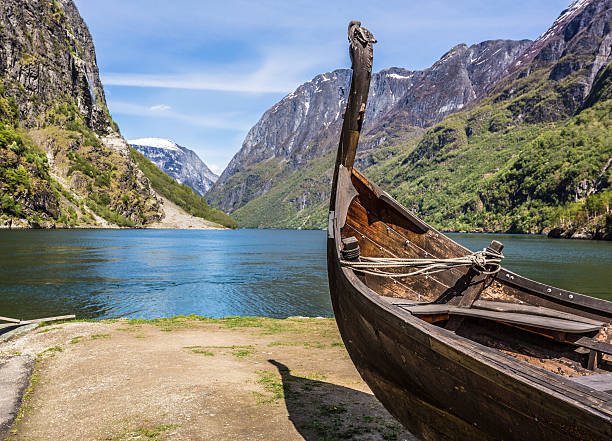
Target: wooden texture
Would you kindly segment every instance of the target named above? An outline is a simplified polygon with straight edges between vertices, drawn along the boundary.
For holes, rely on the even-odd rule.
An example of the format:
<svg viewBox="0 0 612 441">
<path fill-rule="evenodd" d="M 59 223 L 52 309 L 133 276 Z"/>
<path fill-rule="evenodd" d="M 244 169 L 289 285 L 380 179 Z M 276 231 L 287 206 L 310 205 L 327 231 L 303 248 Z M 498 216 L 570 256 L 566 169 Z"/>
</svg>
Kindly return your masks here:
<svg viewBox="0 0 612 441">
<path fill-rule="evenodd" d="M 471 317 L 495 321 L 503 323 L 514 324 L 555 331 L 562 332 L 583 334 L 598 331 L 604 326 L 602 325 L 595 325 L 579 321 L 575 321 L 525 313 L 502 312 L 448 305 L 447 304 L 426 305 L 410 306 L 400 306 L 404 309 L 415 315 L 426 315 L 447 314 L 454 316 Z"/>
<path fill-rule="evenodd" d="M 18 319 L 16 319 L 4 317 L 0 316 L 0 321 L 15 323 L 19 323 L 21 321 Z"/>
<path fill-rule="evenodd" d="M 612 392 L 612 374 L 603 374 L 599 375 L 594 375 L 579 377 L 572 378 L 573 381 L 598 391 L 603 391 L 608 393 Z"/>
<path fill-rule="evenodd" d="M 20 321 L 19 325 L 24 325 L 29 324 L 46 322 L 75 319 L 76 315 L 63 315 L 65 316 L 60 316 L 44 318 L 30 320 Z"/>
<path fill-rule="evenodd" d="M 587 337 L 582 337 L 572 342 L 577 346 L 584 347 L 593 350 L 610 355 L 612 355 L 612 344 L 605 342 L 600 341 Z"/>
<path fill-rule="evenodd" d="M 373 45 L 376 41 L 370 31 L 361 27 L 361 23 L 357 21 L 350 21 L 348 29 L 348 36 L 350 43 L 349 51 L 352 64 L 352 74 L 351 85 L 346 110 L 343 116 L 343 123 L 332 182 L 332 188 L 337 188 L 339 166 L 341 165 L 352 170 L 366 107 L 371 78 L 371 74 L 373 59 Z M 333 192 L 330 202 L 330 210 L 334 210 L 335 202 L 335 192 Z"/>
<path fill-rule="evenodd" d="M 542 307 L 530 305 L 488 301 L 482 300 L 476 300 L 472 306 L 476 308 L 502 312 L 530 313 L 528 314 L 538 315 L 582 322 L 596 325 L 601 327 L 606 325 L 606 322 L 590 319 L 586 317 Z"/>
</svg>

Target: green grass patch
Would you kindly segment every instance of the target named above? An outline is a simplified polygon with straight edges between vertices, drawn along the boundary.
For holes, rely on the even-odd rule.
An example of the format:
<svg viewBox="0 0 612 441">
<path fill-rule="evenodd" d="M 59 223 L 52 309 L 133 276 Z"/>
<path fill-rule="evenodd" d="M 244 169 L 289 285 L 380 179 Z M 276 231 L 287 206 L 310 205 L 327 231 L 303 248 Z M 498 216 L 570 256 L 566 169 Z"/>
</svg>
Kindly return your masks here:
<svg viewBox="0 0 612 441">
<path fill-rule="evenodd" d="M 253 392 L 257 399 L 258 404 L 269 404 L 276 403 L 285 397 L 284 389 L 281 377 L 275 372 L 262 370 L 256 372 L 258 378 L 255 383 L 262 385 L 264 389 L 268 394 L 267 396 L 257 392 Z"/>
</svg>

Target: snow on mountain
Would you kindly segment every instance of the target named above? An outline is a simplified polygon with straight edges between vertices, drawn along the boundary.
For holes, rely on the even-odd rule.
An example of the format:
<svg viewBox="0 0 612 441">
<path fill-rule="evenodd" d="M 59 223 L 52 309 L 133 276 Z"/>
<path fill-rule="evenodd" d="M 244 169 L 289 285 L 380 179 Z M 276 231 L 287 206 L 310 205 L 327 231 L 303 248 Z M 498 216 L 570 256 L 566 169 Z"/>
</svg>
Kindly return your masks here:
<svg viewBox="0 0 612 441">
<path fill-rule="evenodd" d="M 174 142 L 170 140 L 159 138 L 141 138 L 129 141 L 130 144 L 133 144 L 145 146 L 157 148 L 168 150 L 174 150 L 179 151 L 180 149 L 178 145 Z"/>
<path fill-rule="evenodd" d="M 218 178 L 218 176 L 212 172 L 194 151 L 179 145 L 170 140 L 158 138 L 141 138 L 128 141 L 130 145 L 145 156 L 163 171 L 180 183 L 189 186 L 197 193 L 202 196 L 207 192 Z"/>
</svg>

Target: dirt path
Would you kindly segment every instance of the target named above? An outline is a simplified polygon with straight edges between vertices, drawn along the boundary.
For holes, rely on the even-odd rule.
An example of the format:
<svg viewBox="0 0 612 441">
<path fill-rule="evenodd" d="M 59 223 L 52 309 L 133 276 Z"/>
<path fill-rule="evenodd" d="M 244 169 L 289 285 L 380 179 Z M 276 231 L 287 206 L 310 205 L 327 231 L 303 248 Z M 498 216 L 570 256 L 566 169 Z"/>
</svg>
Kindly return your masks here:
<svg viewBox="0 0 612 441">
<path fill-rule="evenodd" d="M 9 440 L 284 440 L 322 440 L 349 439 L 372 440 L 414 440 L 384 409 L 371 393 L 354 368 L 342 344 L 334 321 L 327 319 L 223 319 L 219 320 L 178 318 L 148 322 L 123 320 L 110 323 L 68 323 L 40 328 L 17 340 L 0 345 L 0 355 L 34 354 L 38 357 L 31 388 L 24 401 L 22 415 L 13 426 Z"/>
<path fill-rule="evenodd" d="M 147 228 L 176 229 L 223 229 L 222 226 L 213 222 L 197 217 L 191 215 L 181 208 L 166 198 L 158 194 L 156 195 L 163 203 L 164 218 L 159 222 L 147 226 Z"/>
</svg>

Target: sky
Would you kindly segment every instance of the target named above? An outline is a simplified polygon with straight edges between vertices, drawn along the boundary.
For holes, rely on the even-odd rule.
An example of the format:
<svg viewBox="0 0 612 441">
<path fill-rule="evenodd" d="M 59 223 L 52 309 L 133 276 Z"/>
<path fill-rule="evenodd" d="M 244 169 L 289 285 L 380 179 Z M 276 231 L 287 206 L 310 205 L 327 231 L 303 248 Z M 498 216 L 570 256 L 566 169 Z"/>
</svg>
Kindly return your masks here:
<svg viewBox="0 0 612 441">
<path fill-rule="evenodd" d="M 346 29 L 349 21 L 356 19 L 373 32 L 378 41 L 374 50 L 374 72 L 393 66 L 416 70 L 429 67 L 452 47 L 459 43 L 472 44 L 491 39 L 535 39 L 549 27 L 571 0 L 433 0 L 423 1 L 401 0 L 372 1 L 352 0 L 216 0 L 74 0 L 93 37 L 101 76 L 110 111 L 125 138 L 157 137 L 170 139 L 195 151 L 214 172 L 219 174 L 239 149 L 248 131 L 260 118 L 265 111 L 301 84 L 324 72 L 350 67 Z"/>
</svg>

